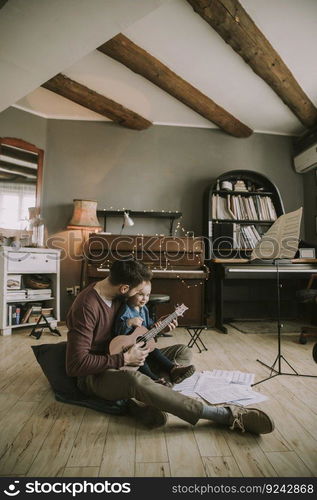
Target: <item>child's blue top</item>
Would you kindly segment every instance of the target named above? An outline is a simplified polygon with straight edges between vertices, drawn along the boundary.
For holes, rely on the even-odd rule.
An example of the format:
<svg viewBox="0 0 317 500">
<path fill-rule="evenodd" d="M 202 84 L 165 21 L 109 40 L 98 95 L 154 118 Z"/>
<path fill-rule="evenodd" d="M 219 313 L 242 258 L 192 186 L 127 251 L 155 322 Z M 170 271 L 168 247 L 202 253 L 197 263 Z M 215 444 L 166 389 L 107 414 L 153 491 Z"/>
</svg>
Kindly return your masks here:
<svg viewBox="0 0 317 500">
<path fill-rule="evenodd" d="M 139 311 L 132 306 L 125 304 L 119 311 L 118 315 L 115 322 L 114 329 L 114 336 L 121 335 L 127 335 L 131 333 L 136 327 L 127 325 L 127 320 L 136 317 L 141 317 L 143 320 L 142 326 L 146 327 L 148 330 L 154 324 L 153 320 L 150 318 L 148 308 L 145 306 L 139 308 Z"/>
</svg>

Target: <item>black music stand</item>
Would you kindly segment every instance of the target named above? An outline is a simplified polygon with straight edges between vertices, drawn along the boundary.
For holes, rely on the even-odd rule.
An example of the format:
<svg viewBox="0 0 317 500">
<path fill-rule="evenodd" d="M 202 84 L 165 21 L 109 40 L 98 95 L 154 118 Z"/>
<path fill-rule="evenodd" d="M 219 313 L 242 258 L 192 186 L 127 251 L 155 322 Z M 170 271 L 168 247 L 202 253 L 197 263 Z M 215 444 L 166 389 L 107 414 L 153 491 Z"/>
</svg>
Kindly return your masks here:
<svg viewBox="0 0 317 500">
<path fill-rule="evenodd" d="M 257 358 L 257 362 L 270 369 L 271 371 L 269 376 L 251 385 L 255 386 L 265 381 L 280 375 L 296 376 L 317 378 L 316 375 L 301 374 L 297 372 L 293 366 L 288 362 L 281 352 L 281 329 L 283 325 L 281 324 L 280 311 L 280 289 L 282 286 L 280 282 L 279 271 L 280 265 L 291 264 L 291 261 L 287 259 L 277 259 L 279 258 L 273 260 L 273 264 L 275 265 L 276 269 L 276 275 L 277 279 L 276 283 L 277 289 L 277 328 L 278 350 L 276 358 L 271 366 L 258 359 Z M 282 360 L 286 363 L 293 372 L 294 373 L 284 372 L 282 370 Z M 268 264 L 267 260 L 265 263 Z M 277 364 L 277 369 L 275 368 Z"/>
</svg>

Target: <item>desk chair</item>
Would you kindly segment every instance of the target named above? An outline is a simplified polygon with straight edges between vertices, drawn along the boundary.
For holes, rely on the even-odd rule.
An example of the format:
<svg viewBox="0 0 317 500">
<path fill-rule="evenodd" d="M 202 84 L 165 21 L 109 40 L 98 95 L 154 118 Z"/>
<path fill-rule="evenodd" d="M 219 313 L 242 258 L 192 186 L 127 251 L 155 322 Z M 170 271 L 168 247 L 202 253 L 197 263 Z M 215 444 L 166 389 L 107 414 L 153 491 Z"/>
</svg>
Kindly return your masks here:
<svg viewBox="0 0 317 500">
<path fill-rule="evenodd" d="M 312 286 L 314 281 L 317 277 L 317 274 L 312 274 L 308 282 L 306 289 L 300 290 L 297 292 L 297 296 L 298 300 L 302 303 L 314 303 L 316 308 L 317 302 L 317 289 L 313 289 Z M 305 326 L 301 328 L 301 333 L 298 341 L 302 344 L 307 344 L 307 337 L 317 337 L 317 326 Z"/>
<path fill-rule="evenodd" d="M 317 343 L 315 343 L 313 348 L 312 355 L 315 362 L 317 363 Z"/>
</svg>

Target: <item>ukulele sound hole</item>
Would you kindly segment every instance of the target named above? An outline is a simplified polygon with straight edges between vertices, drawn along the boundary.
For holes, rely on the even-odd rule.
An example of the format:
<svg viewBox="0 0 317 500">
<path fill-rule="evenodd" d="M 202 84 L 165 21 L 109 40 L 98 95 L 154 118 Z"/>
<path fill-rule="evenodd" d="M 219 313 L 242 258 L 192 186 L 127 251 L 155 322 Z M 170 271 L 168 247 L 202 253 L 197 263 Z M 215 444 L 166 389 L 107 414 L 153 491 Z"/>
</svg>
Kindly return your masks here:
<svg viewBox="0 0 317 500">
<path fill-rule="evenodd" d="M 140 343 L 141 345 L 141 347 L 146 347 L 146 343 L 143 339 L 142 337 L 137 337 L 136 342 L 136 343 Z"/>
</svg>

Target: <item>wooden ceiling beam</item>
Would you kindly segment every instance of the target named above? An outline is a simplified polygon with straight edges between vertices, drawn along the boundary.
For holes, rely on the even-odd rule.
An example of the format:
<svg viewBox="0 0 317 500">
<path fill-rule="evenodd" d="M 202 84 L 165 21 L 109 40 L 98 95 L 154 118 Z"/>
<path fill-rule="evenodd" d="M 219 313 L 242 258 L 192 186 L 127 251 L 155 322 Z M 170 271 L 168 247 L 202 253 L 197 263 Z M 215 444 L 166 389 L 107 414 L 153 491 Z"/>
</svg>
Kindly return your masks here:
<svg viewBox="0 0 317 500">
<path fill-rule="evenodd" d="M 189 83 L 176 74 L 161 62 L 122 34 L 122 32 L 98 48 L 99 51 L 123 64 L 136 73 L 144 77 L 195 111 L 208 120 L 216 124 L 223 130 L 236 137 L 247 137 L 251 135 L 253 131 L 220 106 Z"/>
<path fill-rule="evenodd" d="M 317 109 L 303 90 L 281 58 L 241 5 L 238 0 L 187 0 L 196 12 L 247 62 L 254 72 L 266 82 L 306 127 L 310 128 L 317 124 Z"/>
<path fill-rule="evenodd" d="M 59 74 L 54 77 L 41 86 L 72 101 L 114 121 L 120 125 L 131 129 L 140 130 L 147 129 L 152 123 L 136 113 L 108 98 L 69 78 L 62 74 Z"/>
</svg>

